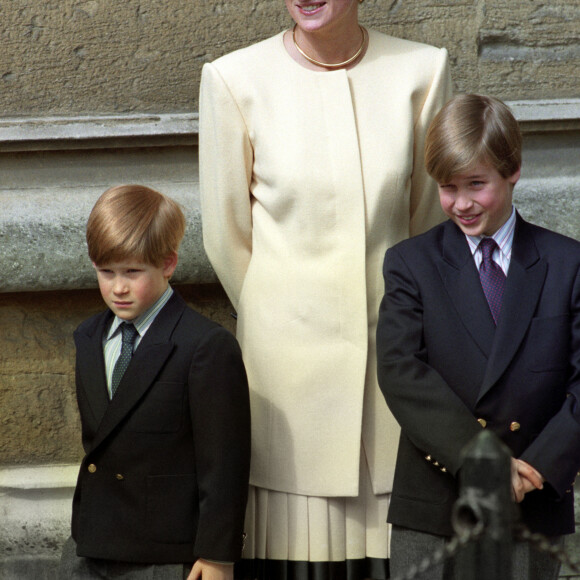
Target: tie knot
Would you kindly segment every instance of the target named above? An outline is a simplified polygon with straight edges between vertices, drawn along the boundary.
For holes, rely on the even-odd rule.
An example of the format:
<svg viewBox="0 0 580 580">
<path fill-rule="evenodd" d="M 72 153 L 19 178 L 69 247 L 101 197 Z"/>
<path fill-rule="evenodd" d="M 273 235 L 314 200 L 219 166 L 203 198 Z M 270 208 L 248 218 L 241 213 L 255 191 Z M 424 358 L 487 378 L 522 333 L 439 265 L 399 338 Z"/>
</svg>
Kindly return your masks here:
<svg viewBox="0 0 580 580">
<path fill-rule="evenodd" d="M 121 324 L 122 340 L 123 343 L 127 343 L 132 345 L 135 339 L 137 332 L 137 330 L 133 323 L 124 322 Z"/>
<path fill-rule="evenodd" d="M 492 255 L 494 251 L 498 246 L 494 239 L 490 237 L 486 237 L 481 240 L 479 247 L 481 249 L 483 261 L 487 261 L 491 260 Z"/>
</svg>

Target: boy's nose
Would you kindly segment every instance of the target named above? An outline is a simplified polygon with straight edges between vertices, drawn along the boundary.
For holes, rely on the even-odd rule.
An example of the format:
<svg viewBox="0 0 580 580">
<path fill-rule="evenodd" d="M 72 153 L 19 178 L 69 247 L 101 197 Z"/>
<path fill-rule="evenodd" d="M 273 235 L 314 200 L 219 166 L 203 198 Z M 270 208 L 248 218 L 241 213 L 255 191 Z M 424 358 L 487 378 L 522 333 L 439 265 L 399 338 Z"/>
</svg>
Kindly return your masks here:
<svg viewBox="0 0 580 580">
<path fill-rule="evenodd" d="M 122 279 L 116 279 L 114 283 L 113 284 L 113 292 L 116 294 L 123 294 L 127 292 L 127 286 L 124 280 Z"/>
<path fill-rule="evenodd" d="M 472 205 L 472 201 L 469 195 L 460 194 L 456 195 L 455 204 L 456 209 L 463 211 L 469 209 Z"/>
</svg>

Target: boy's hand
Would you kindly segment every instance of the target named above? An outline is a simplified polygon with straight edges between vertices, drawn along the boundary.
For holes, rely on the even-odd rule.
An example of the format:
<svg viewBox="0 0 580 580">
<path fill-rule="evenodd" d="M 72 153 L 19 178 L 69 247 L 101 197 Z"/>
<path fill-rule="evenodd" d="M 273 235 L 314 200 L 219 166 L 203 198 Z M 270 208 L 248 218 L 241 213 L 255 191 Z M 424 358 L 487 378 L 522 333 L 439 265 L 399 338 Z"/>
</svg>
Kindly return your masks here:
<svg viewBox="0 0 580 580">
<path fill-rule="evenodd" d="M 525 461 L 519 459 L 511 458 L 511 467 L 512 495 L 514 500 L 518 503 L 524 499 L 525 494 L 536 489 L 543 489 L 544 478 L 538 471 Z"/>
<path fill-rule="evenodd" d="M 196 561 L 188 578 L 188 580 L 233 580 L 234 564 L 222 564 L 208 561 L 200 558 Z"/>
</svg>

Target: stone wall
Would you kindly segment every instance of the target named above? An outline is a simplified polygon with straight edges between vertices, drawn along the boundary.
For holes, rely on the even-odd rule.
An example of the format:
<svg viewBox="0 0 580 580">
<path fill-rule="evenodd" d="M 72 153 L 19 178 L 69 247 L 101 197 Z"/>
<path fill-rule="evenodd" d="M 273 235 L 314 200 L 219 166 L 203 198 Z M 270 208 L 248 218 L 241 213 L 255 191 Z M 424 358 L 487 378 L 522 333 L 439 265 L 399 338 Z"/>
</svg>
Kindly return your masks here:
<svg viewBox="0 0 580 580">
<path fill-rule="evenodd" d="M 153 114 L 196 111 L 201 65 L 230 51 L 271 35 L 289 26 L 289 20 L 282 0 L 167 0 L 127 0 L 120 2 L 105 0 L 11 0 L 0 7 L 0 33 L 2 40 L 0 59 L 0 110 L 5 117 L 137 112 Z M 381 31 L 449 48 L 457 90 L 487 92 L 505 99 L 532 99 L 578 97 L 577 72 L 580 50 L 577 37 L 580 6 L 575 0 L 367 0 L 360 7 L 361 21 Z"/>
</svg>

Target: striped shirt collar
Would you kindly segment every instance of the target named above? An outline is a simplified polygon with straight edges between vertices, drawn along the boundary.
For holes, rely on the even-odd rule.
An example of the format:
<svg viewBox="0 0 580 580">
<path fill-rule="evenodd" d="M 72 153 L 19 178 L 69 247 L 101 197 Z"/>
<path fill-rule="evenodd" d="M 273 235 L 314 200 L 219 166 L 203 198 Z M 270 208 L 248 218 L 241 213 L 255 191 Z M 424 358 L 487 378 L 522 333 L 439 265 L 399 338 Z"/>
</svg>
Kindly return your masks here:
<svg viewBox="0 0 580 580">
<path fill-rule="evenodd" d="M 132 322 L 137 330 L 139 338 L 143 336 L 149 328 L 160 311 L 165 305 L 173 294 L 173 290 L 169 284 L 167 289 L 155 303 L 138 317 L 130 322 Z M 117 316 L 115 316 L 112 322 L 108 334 L 107 332 L 106 340 L 111 339 L 116 333 L 121 323 L 126 322 Z"/>
</svg>

